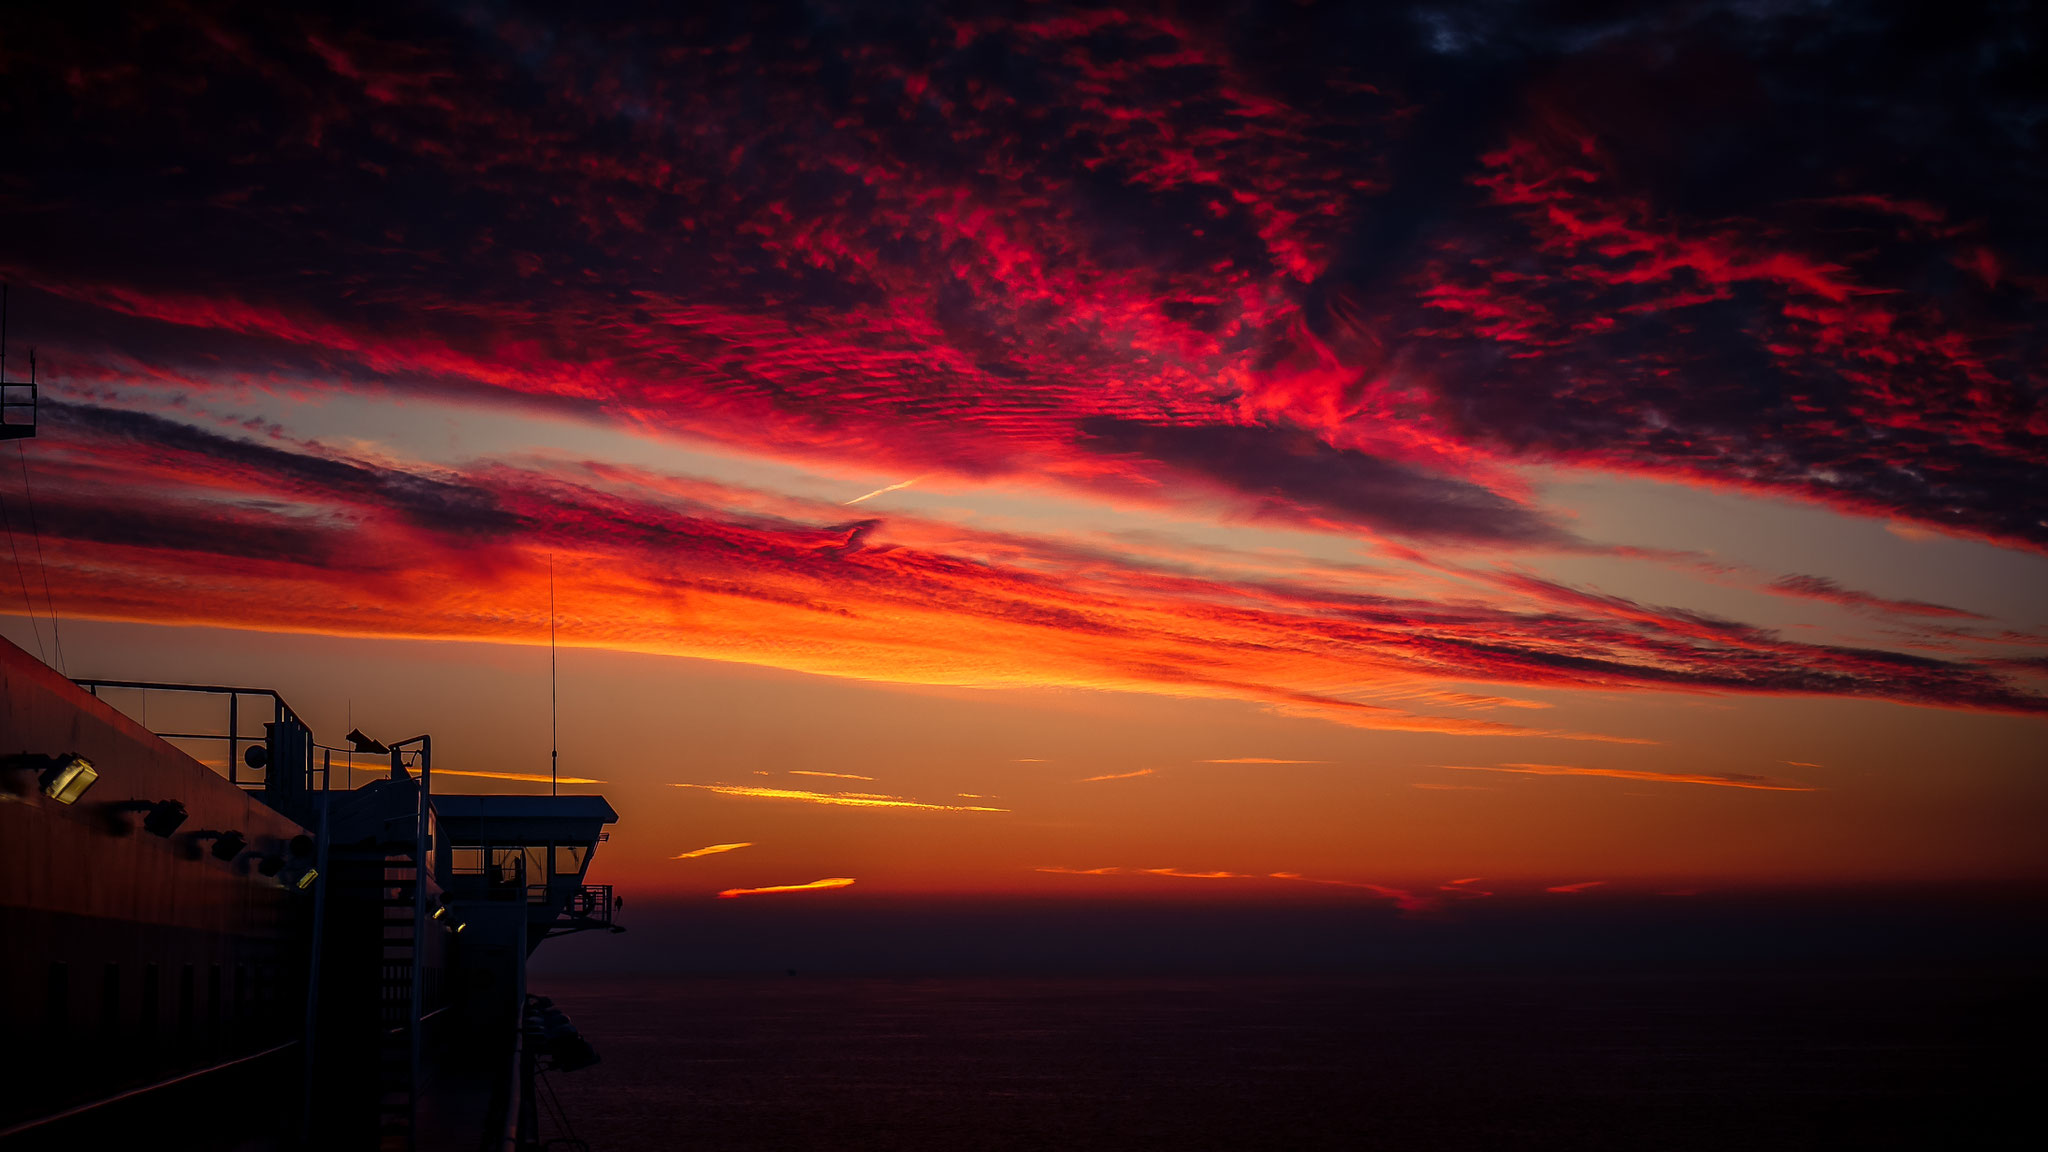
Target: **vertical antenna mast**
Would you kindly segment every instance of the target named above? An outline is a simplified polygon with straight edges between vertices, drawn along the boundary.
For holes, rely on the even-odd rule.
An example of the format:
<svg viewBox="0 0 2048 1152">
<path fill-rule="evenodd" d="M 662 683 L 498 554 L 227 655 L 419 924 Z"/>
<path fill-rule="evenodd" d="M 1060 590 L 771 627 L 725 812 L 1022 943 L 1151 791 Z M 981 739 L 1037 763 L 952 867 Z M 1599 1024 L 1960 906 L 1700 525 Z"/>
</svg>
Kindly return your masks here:
<svg viewBox="0 0 2048 1152">
<path fill-rule="evenodd" d="M 551 746 L 550 774 L 551 796 L 558 794 L 558 734 L 556 672 L 556 624 L 554 578 L 554 556 L 551 552 L 549 572 L 550 622 L 550 700 Z"/>
</svg>

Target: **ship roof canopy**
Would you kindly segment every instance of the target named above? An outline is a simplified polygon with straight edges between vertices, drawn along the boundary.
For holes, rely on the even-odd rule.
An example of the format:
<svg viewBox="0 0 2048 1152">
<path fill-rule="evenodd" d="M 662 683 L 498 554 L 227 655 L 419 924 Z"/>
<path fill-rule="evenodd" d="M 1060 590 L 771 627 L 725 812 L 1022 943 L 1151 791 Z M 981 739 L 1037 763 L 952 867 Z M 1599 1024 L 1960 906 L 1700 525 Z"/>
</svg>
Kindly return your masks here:
<svg viewBox="0 0 2048 1152">
<path fill-rule="evenodd" d="M 506 844 L 552 842 L 597 842 L 604 825 L 618 821 L 612 806 L 601 796 L 552 796 L 473 794 L 435 794 L 432 801 L 440 828 L 453 844 Z"/>
</svg>

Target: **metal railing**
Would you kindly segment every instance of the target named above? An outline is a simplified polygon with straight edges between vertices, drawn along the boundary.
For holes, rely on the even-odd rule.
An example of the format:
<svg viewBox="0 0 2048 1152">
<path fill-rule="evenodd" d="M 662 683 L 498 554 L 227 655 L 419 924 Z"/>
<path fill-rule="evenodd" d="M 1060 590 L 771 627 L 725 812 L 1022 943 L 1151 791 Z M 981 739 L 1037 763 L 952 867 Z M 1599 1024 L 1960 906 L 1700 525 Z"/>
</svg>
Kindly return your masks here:
<svg viewBox="0 0 2048 1152">
<path fill-rule="evenodd" d="M 307 791 L 326 790 L 328 770 L 325 760 L 317 763 L 314 756 L 316 745 L 309 727 L 275 690 L 221 686 L 97 679 L 74 679 L 74 683 L 98 697 L 104 688 L 226 696 L 226 730 L 198 732 L 152 731 L 161 739 L 224 743 L 227 753 L 224 773 L 229 781 L 245 788 L 266 788 L 280 771 L 297 772 L 296 787 Z M 258 737 L 242 732 L 243 697 L 257 698 L 254 714 L 269 713 L 266 736 Z M 245 760 L 244 746 L 264 748 L 264 764 Z M 285 761 L 297 760 L 296 768 Z"/>
<path fill-rule="evenodd" d="M 569 897 L 564 914 L 571 917 L 608 925 L 612 924 L 616 905 L 614 900 L 613 885 L 583 885 Z"/>
<path fill-rule="evenodd" d="M 33 383 L 8 381 L 0 384 L 0 440 L 35 437 L 37 430 L 37 386 Z"/>
</svg>

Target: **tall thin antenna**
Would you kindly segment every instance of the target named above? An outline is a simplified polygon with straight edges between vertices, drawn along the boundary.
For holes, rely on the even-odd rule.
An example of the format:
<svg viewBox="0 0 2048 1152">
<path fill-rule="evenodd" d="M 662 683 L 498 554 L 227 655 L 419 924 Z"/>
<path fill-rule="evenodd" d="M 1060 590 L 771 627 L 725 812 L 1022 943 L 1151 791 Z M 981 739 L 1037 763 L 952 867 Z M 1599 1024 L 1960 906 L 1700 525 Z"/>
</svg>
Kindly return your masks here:
<svg viewBox="0 0 2048 1152">
<path fill-rule="evenodd" d="M 554 572 L 554 556 L 551 552 L 549 564 L 550 652 L 550 701 L 551 747 L 550 774 L 551 795 L 558 795 L 558 736 L 556 654 L 556 622 Z"/>
</svg>

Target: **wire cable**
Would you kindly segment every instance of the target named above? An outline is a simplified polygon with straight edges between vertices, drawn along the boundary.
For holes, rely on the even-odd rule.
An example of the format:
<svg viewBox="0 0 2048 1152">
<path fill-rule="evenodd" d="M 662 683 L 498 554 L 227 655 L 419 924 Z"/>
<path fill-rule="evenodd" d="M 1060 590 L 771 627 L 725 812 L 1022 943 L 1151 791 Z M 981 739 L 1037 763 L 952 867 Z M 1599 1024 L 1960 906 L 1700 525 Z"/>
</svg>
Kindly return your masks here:
<svg viewBox="0 0 2048 1152">
<path fill-rule="evenodd" d="M 28 613 L 39 659 L 48 665 L 49 659 L 41 641 L 40 628 L 36 619 L 36 614 L 20 561 L 19 552 L 4 499 L 0 497 L 0 528 L 5 531 L 22 593 L 24 607 Z"/>
<path fill-rule="evenodd" d="M 24 451 L 20 440 L 16 440 L 17 457 L 22 477 L 30 528 L 35 546 L 35 557 L 42 581 L 52 629 L 52 647 L 59 671 L 68 675 L 67 663 L 61 645 L 60 622 L 51 592 L 47 569 L 40 540 L 39 526 Z"/>
</svg>

